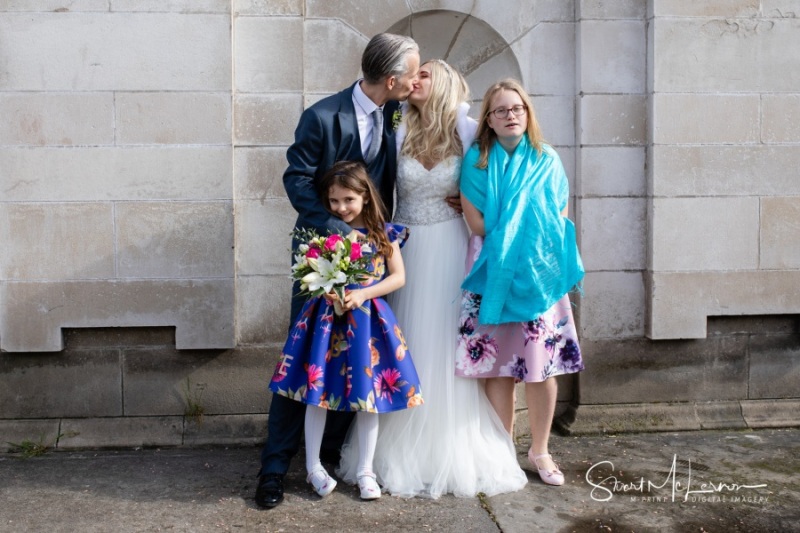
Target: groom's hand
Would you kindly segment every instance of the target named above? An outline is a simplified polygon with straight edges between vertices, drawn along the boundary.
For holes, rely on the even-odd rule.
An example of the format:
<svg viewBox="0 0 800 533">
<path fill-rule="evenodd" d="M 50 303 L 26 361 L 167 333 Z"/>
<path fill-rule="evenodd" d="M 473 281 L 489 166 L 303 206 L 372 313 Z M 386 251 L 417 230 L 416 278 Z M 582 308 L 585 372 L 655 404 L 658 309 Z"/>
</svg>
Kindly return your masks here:
<svg viewBox="0 0 800 533">
<path fill-rule="evenodd" d="M 449 196 L 445 198 L 446 203 L 452 208 L 459 214 L 463 214 L 463 210 L 461 202 L 461 198 L 460 194 L 455 196 Z"/>
</svg>

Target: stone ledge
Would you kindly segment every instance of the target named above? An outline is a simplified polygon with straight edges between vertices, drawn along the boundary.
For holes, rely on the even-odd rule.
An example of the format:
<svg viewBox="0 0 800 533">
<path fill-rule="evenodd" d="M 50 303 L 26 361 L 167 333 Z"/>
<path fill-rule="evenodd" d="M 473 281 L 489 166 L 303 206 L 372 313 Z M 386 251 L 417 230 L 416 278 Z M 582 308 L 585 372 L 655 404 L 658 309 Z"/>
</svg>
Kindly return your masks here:
<svg viewBox="0 0 800 533">
<path fill-rule="evenodd" d="M 596 405 L 582 405 L 578 407 L 575 421 L 567 427 L 562 425 L 562 429 L 572 435 L 586 435 L 608 433 L 619 433 L 729 429 L 792 427 L 800 427 L 800 399 L 787 399 L 783 400 L 755 400 L 681 403 Z"/>
</svg>

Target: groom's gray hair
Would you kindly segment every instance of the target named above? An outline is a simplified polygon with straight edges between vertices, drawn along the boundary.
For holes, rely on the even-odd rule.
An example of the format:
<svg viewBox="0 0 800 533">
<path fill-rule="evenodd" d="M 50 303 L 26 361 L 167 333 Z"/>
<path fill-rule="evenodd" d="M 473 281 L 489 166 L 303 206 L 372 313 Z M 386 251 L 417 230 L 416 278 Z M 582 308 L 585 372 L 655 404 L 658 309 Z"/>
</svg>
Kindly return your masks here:
<svg viewBox="0 0 800 533">
<path fill-rule="evenodd" d="M 401 76 L 407 72 L 407 56 L 412 53 L 419 53 L 419 48 L 417 44 L 411 37 L 386 33 L 381 33 L 371 38 L 362 55 L 362 73 L 367 83 L 374 84 L 380 83 L 383 79 L 389 76 Z"/>
</svg>

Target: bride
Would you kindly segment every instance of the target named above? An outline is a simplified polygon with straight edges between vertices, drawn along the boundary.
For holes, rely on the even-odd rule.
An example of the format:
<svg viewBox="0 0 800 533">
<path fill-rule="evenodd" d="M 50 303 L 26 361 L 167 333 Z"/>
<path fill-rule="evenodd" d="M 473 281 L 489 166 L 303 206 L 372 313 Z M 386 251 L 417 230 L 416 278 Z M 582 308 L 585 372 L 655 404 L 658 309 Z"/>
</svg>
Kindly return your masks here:
<svg viewBox="0 0 800 533">
<path fill-rule="evenodd" d="M 460 496 L 473 496 L 480 492 L 490 495 L 518 490 L 528 481 L 517 462 L 513 442 L 486 397 L 481 381 L 455 377 L 454 372 L 462 283 L 469 233 L 461 214 L 458 182 L 462 157 L 473 141 L 477 125 L 467 114 L 468 88 L 462 76 L 443 60 L 431 60 L 420 67 L 418 81 L 403 110 L 403 120 L 397 133 L 399 151 L 397 179 L 397 208 L 394 221 L 410 227 L 410 236 L 403 251 L 407 285 L 389 296 L 389 303 L 404 331 L 411 356 L 419 374 L 424 404 L 414 409 L 381 415 L 380 430 L 374 463 L 378 480 L 389 493 L 403 497 L 420 496 L 436 498 L 447 492 Z M 350 434 L 342 451 L 342 459 L 338 473 L 346 481 L 355 482 L 358 444 Z"/>
</svg>

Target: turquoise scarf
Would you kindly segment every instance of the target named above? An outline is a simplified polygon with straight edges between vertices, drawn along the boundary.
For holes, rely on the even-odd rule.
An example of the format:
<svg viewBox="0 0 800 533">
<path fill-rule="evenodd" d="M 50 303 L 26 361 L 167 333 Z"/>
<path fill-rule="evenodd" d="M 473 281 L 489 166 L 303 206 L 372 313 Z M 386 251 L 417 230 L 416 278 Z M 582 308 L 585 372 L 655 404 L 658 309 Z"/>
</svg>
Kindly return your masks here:
<svg viewBox="0 0 800 533">
<path fill-rule="evenodd" d="M 463 283 L 462 288 L 482 296 L 479 320 L 483 325 L 535 320 L 578 284 L 583 278 L 584 270 L 577 247 L 574 223 L 560 214 L 568 200 L 568 181 L 557 152 L 546 145 L 539 154 L 525 135 L 510 156 L 498 142 L 491 146 L 487 169 L 474 168 L 479 155 L 477 146 L 473 146 L 462 164 L 461 192 L 484 216 L 486 235 L 481 253 Z"/>
</svg>

